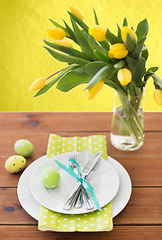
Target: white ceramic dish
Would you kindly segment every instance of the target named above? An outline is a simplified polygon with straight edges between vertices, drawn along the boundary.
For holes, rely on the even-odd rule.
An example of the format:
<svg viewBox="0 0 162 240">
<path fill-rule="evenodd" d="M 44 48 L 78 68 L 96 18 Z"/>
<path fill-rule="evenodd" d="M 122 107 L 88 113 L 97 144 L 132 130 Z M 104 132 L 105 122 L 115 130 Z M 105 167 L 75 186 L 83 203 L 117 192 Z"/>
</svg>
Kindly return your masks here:
<svg viewBox="0 0 162 240">
<path fill-rule="evenodd" d="M 30 191 L 29 184 L 29 182 L 31 175 L 37 166 L 43 162 L 46 161 L 46 155 L 45 155 L 36 160 L 25 169 L 20 178 L 18 183 L 17 192 L 20 203 L 26 212 L 31 216 L 37 220 L 39 219 L 39 211 L 40 205 L 33 197 Z M 113 218 L 121 212 L 127 204 L 130 198 L 132 190 L 132 187 L 131 180 L 127 172 L 123 166 L 118 162 L 114 159 L 108 156 L 108 160 L 111 165 L 115 168 L 118 173 L 120 181 L 120 184 L 119 189 L 116 195 L 112 201 L 112 212 Z M 59 160 L 58 157 L 57 160 Z"/>
<path fill-rule="evenodd" d="M 52 157 L 48 159 L 39 165 L 33 172 L 31 176 L 29 185 L 32 194 L 36 201 L 45 207 L 53 211 L 66 214 L 78 214 L 87 213 L 96 210 L 96 206 L 90 210 L 85 209 L 84 206 L 80 208 L 72 208 L 68 210 L 63 209 L 63 205 L 70 194 L 75 187 L 77 183 L 77 179 L 73 177 L 60 167 L 56 164 L 55 160 L 57 160 L 66 166 L 69 156 L 77 155 L 78 154 L 73 152 L 71 153 L 60 154 L 59 156 Z M 90 182 L 91 186 L 93 186 L 95 194 L 99 203 L 100 207 L 103 207 L 113 199 L 117 193 L 119 188 L 119 178 L 118 174 L 113 166 L 107 161 L 102 158 L 100 158 L 97 162 L 88 176 L 87 176 L 86 180 Z M 58 186 L 53 189 L 49 189 L 44 186 L 41 181 L 41 174 L 46 167 L 53 167 L 59 171 L 60 175 L 60 182 Z M 79 163 L 81 170 L 93 155 L 87 150 L 88 156 L 87 158 L 77 159 L 78 165 Z"/>
</svg>

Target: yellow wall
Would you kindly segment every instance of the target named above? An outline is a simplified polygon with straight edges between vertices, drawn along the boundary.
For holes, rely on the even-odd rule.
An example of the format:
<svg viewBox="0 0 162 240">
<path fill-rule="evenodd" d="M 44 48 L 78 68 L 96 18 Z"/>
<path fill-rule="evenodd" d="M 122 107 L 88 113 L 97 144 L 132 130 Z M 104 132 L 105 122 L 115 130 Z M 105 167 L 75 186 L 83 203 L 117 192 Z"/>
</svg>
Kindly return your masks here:
<svg viewBox="0 0 162 240">
<path fill-rule="evenodd" d="M 46 77 L 66 65 L 66 63 L 61 63 L 52 58 L 43 47 L 43 39 L 50 40 L 45 34 L 45 28 L 53 26 L 48 19 L 50 18 L 62 24 L 62 18 L 70 24 L 70 21 L 67 12 L 69 5 L 75 6 L 84 16 L 84 21 L 90 26 L 94 25 L 93 11 L 92 8 L 94 7 L 97 13 L 100 23 L 103 27 L 107 27 L 116 34 L 116 22 L 121 26 L 124 17 L 127 17 L 130 26 L 136 27 L 139 21 L 147 18 L 150 28 L 146 44 L 149 50 L 149 59 L 147 62 L 147 68 L 154 66 L 160 67 L 157 73 L 162 79 L 162 1 L 160 0 L 80 0 L 66 0 L 62 1 L 58 0 L 1 0 L 0 3 L 0 111 L 113 111 L 113 105 L 114 91 L 106 86 L 99 93 L 93 100 L 87 101 L 87 92 L 82 93 L 84 85 L 77 87 L 67 93 L 62 93 L 54 87 L 50 89 L 47 93 L 37 98 L 32 97 L 34 94 L 28 92 L 29 87 L 35 79 L 42 77 Z M 152 97 L 154 90 L 151 78 L 148 83 L 146 96 L 145 111 L 161 111 L 162 107 L 157 106 Z"/>
</svg>

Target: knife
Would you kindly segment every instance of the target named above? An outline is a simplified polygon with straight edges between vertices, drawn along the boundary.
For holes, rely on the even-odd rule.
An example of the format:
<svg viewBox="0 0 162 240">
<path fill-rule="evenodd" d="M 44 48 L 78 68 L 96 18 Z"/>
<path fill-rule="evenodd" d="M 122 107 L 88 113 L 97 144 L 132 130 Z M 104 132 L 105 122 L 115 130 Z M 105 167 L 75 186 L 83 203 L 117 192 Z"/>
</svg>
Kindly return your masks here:
<svg viewBox="0 0 162 240">
<path fill-rule="evenodd" d="M 94 206 L 91 199 L 90 199 L 86 189 L 82 187 L 80 191 L 77 196 L 77 198 L 74 204 L 72 205 L 76 208 L 81 208 L 84 202 L 84 205 L 85 209 L 89 210 L 94 208 Z M 78 156 L 72 157 L 74 160 L 78 159 L 79 156 L 80 161 L 84 159 L 82 158 L 87 159 L 87 158 L 90 159 L 87 157 L 89 156 L 89 152 L 86 150 L 84 150 L 77 155 Z M 75 174 L 78 175 L 78 171 L 77 166 L 74 162 L 71 162 L 70 165 L 72 168 Z M 88 155 L 87 154 L 88 152 Z M 82 175 L 81 176 L 82 178 Z"/>
<path fill-rule="evenodd" d="M 73 205 L 76 201 L 78 196 L 78 194 L 82 187 L 82 185 L 81 181 L 79 181 L 76 186 L 73 190 L 68 198 L 65 202 L 63 206 L 63 207 L 65 210 L 69 210 Z M 85 179 L 91 171 L 99 159 L 102 154 L 102 151 L 99 152 L 92 157 L 88 162 L 83 169 L 81 175 L 82 173 L 82 178 Z"/>
</svg>

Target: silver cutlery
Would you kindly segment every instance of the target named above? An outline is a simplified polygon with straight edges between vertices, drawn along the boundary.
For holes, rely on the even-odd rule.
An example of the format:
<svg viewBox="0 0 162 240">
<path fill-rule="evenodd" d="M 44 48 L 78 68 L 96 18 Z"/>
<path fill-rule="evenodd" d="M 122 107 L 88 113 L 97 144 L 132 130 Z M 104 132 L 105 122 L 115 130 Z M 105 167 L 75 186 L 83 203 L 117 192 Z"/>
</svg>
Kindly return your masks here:
<svg viewBox="0 0 162 240">
<path fill-rule="evenodd" d="M 79 196 L 75 196 L 78 198 L 74 201 L 76 202 L 73 202 L 73 206 L 77 208 L 78 208 L 82 207 L 83 201 L 83 196 L 80 192 Z M 77 166 L 74 162 L 70 162 L 70 166 L 71 166 L 73 170 L 76 175 L 78 174 Z M 70 158 L 74 159 L 76 162 L 76 157 L 78 156 L 70 156 Z"/>
<path fill-rule="evenodd" d="M 86 189 L 84 188 L 82 188 L 76 197 L 76 199 L 74 203 L 74 207 L 77 208 L 81 208 L 83 203 L 84 203 L 85 209 L 88 209 L 89 210 L 94 208 L 93 204 L 90 198 L 89 197 L 89 196 Z M 74 173 L 77 174 L 78 174 L 77 165 L 73 162 L 70 163 L 70 164 L 73 169 Z M 72 158 L 76 161 L 77 156 L 73 156 L 69 157 Z"/>
<path fill-rule="evenodd" d="M 78 196 L 78 194 L 82 188 L 82 184 L 81 181 L 79 181 L 76 186 L 73 190 L 63 206 L 64 209 L 67 210 L 71 208 L 75 202 Z M 85 179 L 91 171 L 99 159 L 102 153 L 102 151 L 99 152 L 92 157 L 85 166 L 82 171 L 82 178 Z"/>
</svg>

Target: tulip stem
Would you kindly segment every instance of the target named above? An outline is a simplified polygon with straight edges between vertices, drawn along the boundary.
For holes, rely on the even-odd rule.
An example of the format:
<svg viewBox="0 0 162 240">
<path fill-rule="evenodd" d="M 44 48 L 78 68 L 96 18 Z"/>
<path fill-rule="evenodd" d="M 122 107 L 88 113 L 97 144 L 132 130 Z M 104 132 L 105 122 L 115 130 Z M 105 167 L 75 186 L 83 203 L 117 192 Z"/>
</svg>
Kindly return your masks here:
<svg viewBox="0 0 162 240">
<path fill-rule="evenodd" d="M 72 41 L 72 38 L 71 37 L 66 35 L 65 37 L 71 39 Z"/>
<path fill-rule="evenodd" d="M 67 69 L 73 65 L 76 66 L 75 65 L 77 66 L 79 64 L 72 64 L 72 65 L 68 65 L 68 66 L 61 69 L 52 74 L 46 78 L 44 79 L 47 80 L 57 74 L 61 72 L 62 71 Z"/>
<path fill-rule="evenodd" d="M 137 144 L 139 144 L 142 140 L 143 142 L 143 134 L 144 136 L 143 128 L 143 124 L 141 120 L 141 115 L 139 113 L 140 109 L 139 105 L 137 110 L 135 110 L 135 109 L 132 102 L 125 96 L 123 96 L 119 94 L 119 98 L 122 104 L 123 109 L 125 117 L 122 119 L 126 121 L 130 134 L 132 135 Z M 141 100 L 141 96 L 140 98 L 139 102 Z"/>
</svg>

